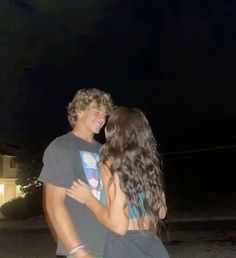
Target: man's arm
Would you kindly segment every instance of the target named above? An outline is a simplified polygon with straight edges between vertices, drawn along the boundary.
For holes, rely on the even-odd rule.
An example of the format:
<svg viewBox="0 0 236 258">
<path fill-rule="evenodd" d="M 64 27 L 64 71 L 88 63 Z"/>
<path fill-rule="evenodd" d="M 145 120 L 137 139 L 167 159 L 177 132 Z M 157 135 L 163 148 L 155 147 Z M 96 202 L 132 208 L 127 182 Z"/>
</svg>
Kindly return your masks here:
<svg viewBox="0 0 236 258">
<path fill-rule="evenodd" d="M 44 183 L 44 202 L 45 214 L 49 221 L 49 225 L 52 229 L 52 234 L 56 236 L 57 240 L 59 239 L 63 244 L 68 251 L 72 249 L 80 243 L 80 240 L 75 230 L 69 214 L 64 204 L 64 201 L 66 192 L 66 188 L 56 186 L 49 183 Z M 73 258 L 77 258 L 82 257 L 87 258 L 92 257 L 87 254 L 85 250 L 81 249 L 73 255 Z"/>
</svg>

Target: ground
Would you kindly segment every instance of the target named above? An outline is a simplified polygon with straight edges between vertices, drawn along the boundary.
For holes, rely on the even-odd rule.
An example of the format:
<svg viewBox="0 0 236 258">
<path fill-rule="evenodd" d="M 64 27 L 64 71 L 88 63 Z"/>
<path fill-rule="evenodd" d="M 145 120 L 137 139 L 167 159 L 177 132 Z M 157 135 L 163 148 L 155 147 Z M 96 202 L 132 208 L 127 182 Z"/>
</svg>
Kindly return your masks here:
<svg viewBox="0 0 236 258">
<path fill-rule="evenodd" d="M 236 258 L 236 220 L 229 218 L 214 220 L 205 220 L 202 218 L 197 221 L 192 219 L 184 220 L 183 218 L 178 220 L 167 221 L 167 225 L 169 237 L 166 241 L 166 234 L 163 234 L 163 240 L 171 258 Z M 44 220 L 42 217 L 24 221 L 10 221 L 0 220 L 0 258 L 54 258 L 55 244 Z"/>
</svg>

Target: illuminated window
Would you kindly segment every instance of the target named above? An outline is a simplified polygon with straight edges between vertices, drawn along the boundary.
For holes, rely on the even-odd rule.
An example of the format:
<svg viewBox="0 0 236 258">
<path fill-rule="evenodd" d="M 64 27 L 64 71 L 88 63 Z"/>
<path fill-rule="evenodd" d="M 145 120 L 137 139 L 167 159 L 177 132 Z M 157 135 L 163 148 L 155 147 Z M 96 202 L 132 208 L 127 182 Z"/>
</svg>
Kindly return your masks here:
<svg viewBox="0 0 236 258">
<path fill-rule="evenodd" d="M 12 157 L 10 160 L 10 168 L 16 168 L 16 162 L 15 157 Z"/>
<path fill-rule="evenodd" d="M 4 202 L 4 184 L 0 184 L 0 207 Z"/>
<path fill-rule="evenodd" d="M 4 184 L 0 184 L 0 193 L 3 193 L 4 191 Z"/>
</svg>

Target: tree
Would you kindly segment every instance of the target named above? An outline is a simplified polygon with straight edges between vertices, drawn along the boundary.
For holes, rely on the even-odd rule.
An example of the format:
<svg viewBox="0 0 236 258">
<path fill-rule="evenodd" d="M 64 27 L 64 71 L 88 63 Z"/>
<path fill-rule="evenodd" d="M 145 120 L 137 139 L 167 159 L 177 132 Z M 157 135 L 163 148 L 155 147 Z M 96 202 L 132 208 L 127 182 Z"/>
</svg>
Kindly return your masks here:
<svg viewBox="0 0 236 258">
<path fill-rule="evenodd" d="M 20 190 L 24 193 L 24 197 L 18 197 L 8 202 L 1 206 L 1 211 L 3 215 L 7 218 L 12 219 L 25 219 L 29 218 L 33 216 L 37 216 L 42 214 L 42 186 L 37 179 L 41 170 L 42 166 L 42 158 L 43 152 L 47 143 L 46 139 L 43 135 L 33 132 L 29 133 L 28 131 L 27 137 L 19 134 L 17 138 L 13 133 L 12 135 L 8 134 L 8 138 L 4 140 L 9 143 L 8 146 L 11 146 L 13 142 L 18 145 L 17 150 L 15 147 L 15 153 L 17 164 L 17 179 L 16 184 L 20 186 Z"/>
<path fill-rule="evenodd" d="M 30 132 L 24 140 L 20 150 L 16 156 L 16 160 L 18 165 L 17 168 L 17 179 L 16 183 L 21 186 L 21 191 L 26 194 L 31 194 L 37 190 L 41 185 L 37 179 L 39 175 L 42 168 L 42 161 L 43 153 L 45 148 L 48 143 L 48 139 L 45 136 L 35 132 Z"/>
</svg>

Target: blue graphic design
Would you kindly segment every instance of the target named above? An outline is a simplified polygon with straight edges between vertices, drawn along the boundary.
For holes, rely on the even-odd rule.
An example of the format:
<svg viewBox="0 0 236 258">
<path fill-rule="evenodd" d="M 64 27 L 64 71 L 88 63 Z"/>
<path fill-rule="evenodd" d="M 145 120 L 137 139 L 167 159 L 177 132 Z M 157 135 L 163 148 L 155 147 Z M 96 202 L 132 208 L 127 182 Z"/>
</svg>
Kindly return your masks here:
<svg viewBox="0 0 236 258">
<path fill-rule="evenodd" d="M 84 173 L 86 177 L 92 192 L 95 197 L 100 201 L 102 201 L 103 200 L 102 187 L 100 176 L 98 169 L 97 164 L 99 160 L 99 156 L 97 153 L 85 151 L 79 151 L 82 162 L 82 164 L 84 171 Z"/>
</svg>

